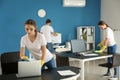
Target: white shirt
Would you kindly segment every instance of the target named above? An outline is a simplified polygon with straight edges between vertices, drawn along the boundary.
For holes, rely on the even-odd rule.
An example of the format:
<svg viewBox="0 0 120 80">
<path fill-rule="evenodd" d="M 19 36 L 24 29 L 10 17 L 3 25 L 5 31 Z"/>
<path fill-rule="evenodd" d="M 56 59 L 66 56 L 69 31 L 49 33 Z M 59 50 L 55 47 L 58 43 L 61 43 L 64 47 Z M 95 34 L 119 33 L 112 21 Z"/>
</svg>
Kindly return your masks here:
<svg viewBox="0 0 120 80">
<path fill-rule="evenodd" d="M 43 27 L 42 25 L 40 32 L 42 32 L 44 35 L 47 42 L 50 43 L 52 42 L 51 36 L 53 35 L 50 33 L 55 31 L 53 30 L 52 26 L 44 25 Z"/>
<path fill-rule="evenodd" d="M 111 28 L 107 27 L 107 29 L 105 29 L 105 35 L 107 39 L 108 37 L 108 44 L 106 45 L 111 46 L 112 46 L 116 44 L 114 37 L 114 34 Z"/>
<path fill-rule="evenodd" d="M 37 34 L 36 38 L 34 42 L 31 42 L 27 34 L 22 37 L 21 40 L 21 47 L 26 47 L 34 58 L 38 60 L 40 60 L 42 55 L 41 47 L 42 45 L 46 45 L 46 41 L 44 36 L 42 34 L 38 33 Z M 46 62 L 50 61 L 53 57 L 53 55 L 48 51 L 50 50 L 46 49 L 45 59 L 45 63 Z"/>
</svg>

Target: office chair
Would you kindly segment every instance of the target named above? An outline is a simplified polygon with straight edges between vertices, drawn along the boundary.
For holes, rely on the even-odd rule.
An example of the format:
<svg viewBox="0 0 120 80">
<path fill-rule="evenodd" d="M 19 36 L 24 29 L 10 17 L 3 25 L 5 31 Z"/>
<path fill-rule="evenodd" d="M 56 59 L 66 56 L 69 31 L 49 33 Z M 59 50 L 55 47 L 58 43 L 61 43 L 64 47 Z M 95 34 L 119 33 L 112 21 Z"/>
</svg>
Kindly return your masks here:
<svg viewBox="0 0 120 80">
<path fill-rule="evenodd" d="M 106 67 L 107 68 L 111 68 L 109 69 L 120 66 L 120 54 L 115 54 L 117 55 L 113 55 L 112 59 L 113 57 L 112 61 L 113 59 L 112 63 L 107 63 L 99 64 L 99 66 Z M 111 80 L 115 79 L 113 76 L 112 77 L 107 80 Z"/>
<path fill-rule="evenodd" d="M 18 62 L 20 58 L 19 53 L 19 51 L 15 52 L 6 52 L 2 54 L 1 55 L 1 62 L 2 74 L 15 74 L 16 73 L 17 75 L 18 71 Z"/>
</svg>

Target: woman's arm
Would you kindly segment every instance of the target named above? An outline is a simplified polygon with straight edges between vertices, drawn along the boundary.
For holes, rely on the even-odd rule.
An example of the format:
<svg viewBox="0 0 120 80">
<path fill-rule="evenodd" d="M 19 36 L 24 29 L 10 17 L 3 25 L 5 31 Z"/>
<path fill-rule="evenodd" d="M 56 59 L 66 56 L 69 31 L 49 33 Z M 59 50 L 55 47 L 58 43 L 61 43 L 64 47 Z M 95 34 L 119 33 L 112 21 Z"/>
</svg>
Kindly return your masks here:
<svg viewBox="0 0 120 80">
<path fill-rule="evenodd" d="M 41 66 L 43 66 L 45 57 L 46 51 L 46 45 L 42 45 L 44 46 L 41 46 L 42 53 L 41 62 Z"/>
<path fill-rule="evenodd" d="M 45 57 L 46 51 L 46 45 L 42 45 L 44 46 L 41 46 L 42 54 L 41 60 L 43 60 L 43 62 Z"/>
<path fill-rule="evenodd" d="M 105 38 L 105 40 L 103 46 L 107 46 L 107 44 L 109 40 L 109 38 Z"/>
<path fill-rule="evenodd" d="M 25 49 L 26 48 L 22 47 L 20 49 L 20 58 L 24 57 L 25 55 Z"/>
</svg>

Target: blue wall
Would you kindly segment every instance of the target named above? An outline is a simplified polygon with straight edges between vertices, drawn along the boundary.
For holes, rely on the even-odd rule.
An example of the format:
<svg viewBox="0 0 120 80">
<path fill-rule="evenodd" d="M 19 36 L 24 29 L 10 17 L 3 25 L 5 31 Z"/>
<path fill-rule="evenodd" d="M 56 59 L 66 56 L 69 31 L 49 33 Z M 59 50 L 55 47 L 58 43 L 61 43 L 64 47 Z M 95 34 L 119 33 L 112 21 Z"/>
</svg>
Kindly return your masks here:
<svg viewBox="0 0 120 80">
<path fill-rule="evenodd" d="M 79 26 L 88 25 L 92 25 L 96 27 L 96 42 L 97 44 L 100 40 L 100 31 L 97 25 L 97 24 L 100 19 L 100 0 L 86 0 L 86 6 L 84 7 L 63 7 L 62 5 L 62 1 L 64 0 L 0 0 L 0 54 L 4 52 L 11 51 L 18 51 L 20 47 L 20 43 L 21 35 L 22 37 L 25 33 L 24 26 L 24 22 L 29 18 L 31 18 L 35 20 L 37 24 L 38 28 L 39 31 L 42 25 L 44 25 L 46 19 L 49 18 L 52 20 L 52 25 L 55 31 L 58 32 L 62 33 L 62 41 L 63 43 L 69 39 L 69 38 L 71 39 L 76 38 L 76 27 Z M 42 8 L 45 9 L 47 14 L 45 18 L 42 18 L 38 17 L 37 12 L 37 11 Z"/>
</svg>

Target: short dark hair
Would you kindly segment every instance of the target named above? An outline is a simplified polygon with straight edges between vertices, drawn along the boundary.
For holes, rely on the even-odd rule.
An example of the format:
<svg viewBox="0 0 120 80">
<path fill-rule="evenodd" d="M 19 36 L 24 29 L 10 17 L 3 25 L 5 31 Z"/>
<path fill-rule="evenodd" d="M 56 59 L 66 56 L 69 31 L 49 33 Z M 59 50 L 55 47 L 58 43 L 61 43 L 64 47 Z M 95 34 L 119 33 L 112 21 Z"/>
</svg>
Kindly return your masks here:
<svg viewBox="0 0 120 80">
<path fill-rule="evenodd" d="M 49 23 L 51 23 L 51 21 L 52 20 L 48 19 L 46 20 L 46 24 Z"/>
<path fill-rule="evenodd" d="M 98 25 L 106 25 L 108 27 L 110 26 L 105 22 L 101 20 L 101 21 L 98 22 Z"/>
</svg>

